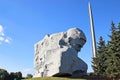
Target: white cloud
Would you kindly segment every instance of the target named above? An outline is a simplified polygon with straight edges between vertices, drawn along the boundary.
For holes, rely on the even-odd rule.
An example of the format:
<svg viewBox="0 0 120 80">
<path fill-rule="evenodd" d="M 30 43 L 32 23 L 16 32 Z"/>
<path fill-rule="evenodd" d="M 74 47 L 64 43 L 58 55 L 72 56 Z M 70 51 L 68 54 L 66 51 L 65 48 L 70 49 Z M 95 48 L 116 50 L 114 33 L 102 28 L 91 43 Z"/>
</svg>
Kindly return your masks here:
<svg viewBox="0 0 120 80">
<path fill-rule="evenodd" d="M 0 42 L 4 41 L 4 38 L 2 37 L 0 37 Z"/>
<path fill-rule="evenodd" d="M 8 37 L 4 40 L 6 43 L 10 43 L 12 39 Z"/>
<path fill-rule="evenodd" d="M 3 27 L 4 26 L 0 25 L 0 36 L 4 36 L 4 32 Z"/>
<path fill-rule="evenodd" d="M 0 37 L 0 45 L 4 40 L 4 38 L 2 37 Z"/>
<path fill-rule="evenodd" d="M 0 45 L 2 42 L 9 43 L 13 40 L 9 37 L 6 37 L 4 33 L 4 29 L 2 25 L 0 25 Z"/>
</svg>

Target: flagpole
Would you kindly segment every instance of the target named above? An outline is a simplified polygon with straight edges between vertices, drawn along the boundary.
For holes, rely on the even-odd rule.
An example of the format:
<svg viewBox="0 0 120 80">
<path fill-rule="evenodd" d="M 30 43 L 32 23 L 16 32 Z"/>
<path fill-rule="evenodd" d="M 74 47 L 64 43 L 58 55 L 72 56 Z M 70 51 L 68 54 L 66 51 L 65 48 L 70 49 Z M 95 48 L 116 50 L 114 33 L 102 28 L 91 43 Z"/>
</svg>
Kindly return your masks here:
<svg viewBox="0 0 120 80">
<path fill-rule="evenodd" d="M 89 11 L 90 23 L 91 34 L 92 40 L 92 48 L 93 58 L 97 57 L 96 56 L 96 52 L 97 54 L 96 49 L 96 42 L 95 37 L 94 24 L 93 19 L 91 6 L 89 1 L 88 5 Z"/>
</svg>

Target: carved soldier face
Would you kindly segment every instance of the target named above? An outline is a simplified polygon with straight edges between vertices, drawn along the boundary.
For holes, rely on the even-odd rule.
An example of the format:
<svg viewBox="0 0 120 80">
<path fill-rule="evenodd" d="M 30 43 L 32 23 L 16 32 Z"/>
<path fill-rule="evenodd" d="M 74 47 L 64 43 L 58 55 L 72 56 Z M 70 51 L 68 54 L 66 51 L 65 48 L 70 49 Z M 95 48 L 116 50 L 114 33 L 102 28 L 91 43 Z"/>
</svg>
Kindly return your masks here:
<svg viewBox="0 0 120 80">
<path fill-rule="evenodd" d="M 75 48 L 75 49 L 78 53 L 80 51 L 82 47 L 80 39 L 76 38 L 78 39 L 69 38 L 70 45 L 74 48 Z"/>
<path fill-rule="evenodd" d="M 69 38 L 69 42 L 72 47 L 76 49 L 76 51 L 80 51 L 84 44 L 85 44 L 86 40 L 86 38 L 84 34 L 81 30 L 77 28 L 74 28 L 69 30 L 68 29 L 67 34 Z"/>
</svg>

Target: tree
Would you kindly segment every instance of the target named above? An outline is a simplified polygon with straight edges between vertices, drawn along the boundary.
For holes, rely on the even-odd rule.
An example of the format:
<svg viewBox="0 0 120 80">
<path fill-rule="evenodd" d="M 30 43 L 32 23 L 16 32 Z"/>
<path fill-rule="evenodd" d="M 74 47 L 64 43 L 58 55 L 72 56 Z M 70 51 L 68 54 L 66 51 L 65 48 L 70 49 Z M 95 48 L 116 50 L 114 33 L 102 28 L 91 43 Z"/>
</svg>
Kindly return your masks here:
<svg viewBox="0 0 120 80">
<path fill-rule="evenodd" d="M 9 74 L 6 70 L 2 69 L 0 69 L 0 80 L 8 80 L 9 76 Z"/>
<path fill-rule="evenodd" d="M 16 72 L 16 74 L 18 79 L 22 79 L 22 73 L 20 72 Z"/>
<path fill-rule="evenodd" d="M 106 46 L 105 41 L 104 42 L 102 37 L 100 37 L 100 41 L 99 41 L 97 49 L 97 53 L 96 58 L 93 58 L 93 66 L 92 64 L 94 72 L 97 74 L 103 75 L 108 77 L 111 78 L 116 79 L 114 78 L 120 77 L 120 22 L 116 28 L 115 25 L 112 21 L 111 26 L 111 34 L 109 35 L 110 39 L 107 44 Z"/>
<path fill-rule="evenodd" d="M 31 74 L 27 74 L 27 77 L 25 78 L 32 78 L 34 76 Z"/>
<path fill-rule="evenodd" d="M 10 74 L 6 71 L 8 70 L 0 69 L 0 80 L 12 80 L 16 79 L 17 80 L 21 80 L 22 78 L 22 73 L 20 72 L 11 72 Z"/>
<path fill-rule="evenodd" d="M 92 66 L 95 73 L 96 74 L 100 74 L 101 75 L 105 74 L 106 64 L 103 63 L 106 61 L 106 55 L 107 57 L 106 53 L 107 55 L 107 50 L 105 42 L 102 37 L 103 36 L 100 36 L 100 40 L 98 44 L 97 50 L 97 54 L 95 58 L 93 58 L 93 65 Z"/>
<path fill-rule="evenodd" d="M 13 72 L 11 72 L 10 75 L 10 80 L 14 80 L 15 76 Z"/>
<path fill-rule="evenodd" d="M 110 38 L 110 40 L 107 47 L 107 52 L 108 54 L 106 63 L 107 65 L 106 72 L 105 73 L 107 74 L 105 75 L 111 78 L 117 78 L 115 77 L 120 76 L 120 23 L 117 28 L 116 28 L 114 23 L 112 21 L 111 28 L 111 35 L 109 36 Z"/>
<path fill-rule="evenodd" d="M 15 80 L 13 79 L 20 80 L 22 79 L 22 73 L 20 72 L 11 72 L 10 75 L 10 80 Z"/>
</svg>

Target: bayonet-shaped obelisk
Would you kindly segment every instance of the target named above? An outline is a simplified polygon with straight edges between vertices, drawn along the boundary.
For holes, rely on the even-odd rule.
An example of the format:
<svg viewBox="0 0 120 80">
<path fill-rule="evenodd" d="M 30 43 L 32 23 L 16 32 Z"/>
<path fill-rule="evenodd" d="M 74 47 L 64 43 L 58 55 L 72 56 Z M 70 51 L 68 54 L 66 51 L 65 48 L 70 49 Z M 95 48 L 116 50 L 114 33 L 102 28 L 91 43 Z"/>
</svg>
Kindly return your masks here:
<svg viewBox="0 0 120 80">
<path fill-rule="evenodd" d="M 89 1 L 88 6 L 89 10 L 90 22 L 91 35 L 92 39 L 92 47 L 93 57 L 96 57 L 96 42 L 95 38 L 94 25 L 92 14 L 92 11 L 91 6 Z"/>
</svg>

